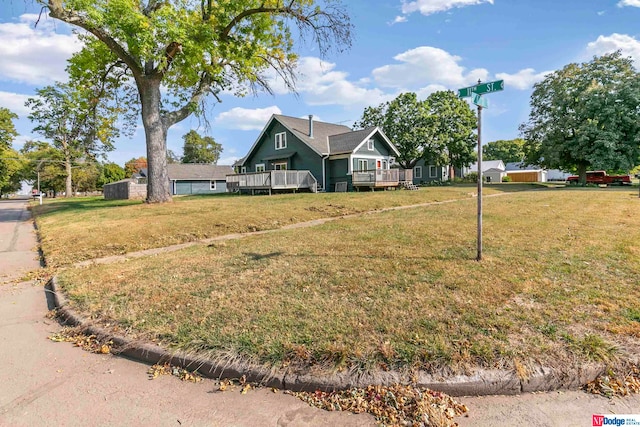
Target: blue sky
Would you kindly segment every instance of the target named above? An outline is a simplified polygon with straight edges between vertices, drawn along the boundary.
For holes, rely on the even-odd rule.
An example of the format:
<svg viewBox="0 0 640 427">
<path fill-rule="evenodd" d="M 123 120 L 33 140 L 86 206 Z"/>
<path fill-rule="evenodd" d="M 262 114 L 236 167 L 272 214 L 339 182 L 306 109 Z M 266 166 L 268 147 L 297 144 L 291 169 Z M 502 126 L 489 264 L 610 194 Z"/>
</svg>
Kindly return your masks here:
<svg viewBox="0 0 640 427">
<path fill-rule="evenodd" d="M 361 116 L 365 107 L 389 100 L 405 91 L 416 91 L 422 99 L 435 90 L 456 89 L 474 84 L 479 78 L 485 81 L 505 79 L 505 90 L 489 95 L 489 107 L 483 115 L 483 142 L 518 137 L 518 125 L 527 119 L 532 85 L 543 78 L 545 73 L 561 68 L 568 63 L 586 61 L 597 55 L 620 49 L 640 67 L 640 0 L 368 0 L 344 1 L 356 30 L 352 48 L 344 54 L 332 53 L 322 60 L 312 45 L 297 45 L 300 55 L 297 97 L 288 93 L 275 81 L 275 95 L 239 98 L 223 95 L 221 104 L 211 103 L 207 115 L 211 129 L 200 128 L 198 119 L 190 118 L 171 128 L 167 147 L 180 155 L 182 150 L 182 136 L 192 129 L 211 136 L 223 145 L 224 152 L 219 164 L 229 164 L 246 153 L 272 113 L 303 117 L 312 114 L 319 120 L 350 125 Z M 13 145 L 19 149 L 26 140 L 38 138 L 32 131 L 23 102 L 39 88 L 65 78 L 65 60 L 80 47 L 67 26 L 46 17 L 34 28 L 37 10 L 30 1 L 4 0 L 0 6 L 0 106 L 9 108 L 21 117 L 16 123 L 20 136 Z M 134 157 L 145 155 L 144 133 L 140 128 L 132 138 L 119 140 L 108 158 L 120 164 Z"/>
</svg>

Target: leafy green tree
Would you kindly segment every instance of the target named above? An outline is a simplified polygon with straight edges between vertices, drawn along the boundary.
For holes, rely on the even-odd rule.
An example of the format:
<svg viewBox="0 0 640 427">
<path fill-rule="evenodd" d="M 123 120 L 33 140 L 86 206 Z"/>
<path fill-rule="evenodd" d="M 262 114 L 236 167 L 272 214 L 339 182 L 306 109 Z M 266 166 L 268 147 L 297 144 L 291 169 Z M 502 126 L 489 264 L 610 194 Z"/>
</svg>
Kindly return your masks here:
<svg viewBox="0 0 640 427">
<path fill-rule="evenodd" d="M 449 177 L 453 180 L 455 168 L 461 169 L 468 166 L 476 160 L 475 148 L 477 144 L 477 134 L 473 131 L 477 130 L 477 118 L 474 112 L 465 101 L 461 99 L 452 91 L 440 91 L 432 93 L 426 100 L 429 109 L 433 130 L 433 146 L 439 149 L 426 152 L 426 159 L 436 164 L 443 165 L 449 165 L 450 169 Z"/>
<path fill-rule="evenodd" d="M 18 135 L 14 125 L 13 120 L 18 118 L 18 116 L 6 108 L 0 107 L 0 196 L 19 190 L 20 186 L 20 175 L 21 165 L 18 159 L 19 155 L 12 148 L 13 139 Z"/>
<path fill-rule="evenodd" d="M 74 194 L 78 192 L 83 192 L 85 193 L 97 191 L 99 184 L 98 184 L 100 177 L 100 168 L 98 162 L 88 161 L 79 164 L 73 168 L 73 172 Z"/>
<path fill-rule="evenodd" d="M 117 164 L 113 163 L 107 163 L 102 166 L 98 180 L 97 185 L 100 189 L 106 184 L 119 181 L 125 179 L 126 175 L 125 171 L 122 167 Z"/>
<path fill-rule="evenodd" d="M 634 69 L 632 59 L 626 58 L 619 51 L 598 57 L 581 64 L 573 63 L 549 75 L 542 81 L 535 84 L 530 103 L 531 109 L 528 122 L 522 124 L 520 129 L 526 140 L 525 150 L 528 162 L 565 170 L 577 170 L 582 183 L 586 182 L 587 169 L 621 170 L 628 171 L 638 164 L 640 153 L 640 74 Z"/>
<path fill-rule="evenodd" d="M 148 163 L 146 157 L 140 157 L 138 158 L 133 158 L 127 162 L 126 162 L 124 167 L 125 173 L 125 177 L 129 178 L 133 176 L 134 174 L 139 172 L 143 169 L 148 168 Z"/>
<path fill-rule="evenodd" d="M 375 107 L 367 107 L 364 111 L 362 118 L 353 125 L 361 129 L 375 126 L 380 127 L 400 152 L 400 156 L 396 160 L 404 169 L 410 169 L 414 167 L 417 161 L 425 157 L 426 152 L 437 150 L 433 145 L 433 130 L 427 101 L 418 101 L 416 94 L 410 92 L 401 94 L 391 101 L 383 103 Z"/>
<path fill-rule="evenodd" d="M 522 139 L 519 138 L 511 140 L 499 140 L 490 142 L 482 147 L 483 155 L 483 159 L 488 160 L 501 160 L 505 163 L 518 162 L 522 162 L 525 158 L 525 153 L 524 149 L 525 141 Z"/>
<path fill-rule="evenodd" d="M 142 1 L 120 0 L 36 0 L 49 9 L 50 16 L 84 29 L 101 43 L 88 43 L 80 54 L 71 59 L 79 69 L 88 69 L 92 75 L 106 75 L 122 66 L 135 82 L 144 126 L 149 164 L 148 202 L 164 202 L 172 200 L 167 172 L 166 139 L 168 128 L 200 110 L 206 95 L 229 91 L 241 95 L 250 91 L 271 90 L 265 71 L 273 68 L 289 88 L 294 88 L 294 74 L 297 56 L 293 51 L 293 34 L 312 37 L 323 57 L 332 46 L 341 49 L 349 46 L 351 41 L 351 24 L 339 0 L 248 0 L 218 1 L 150 0 Z M 167 91 L 163 100 L 161 87 Z"/>
<path fill-rule="evenodd" d="M 17 192 L 21 189 L 22 173 L 24 166 L 24 162 L 20 153 L 11 148 L 5 149 L 0 148 L 0 198 L 1 196 Z"/>
<path fill-rule="evenodd" d="M 73 193 L 72 182 L 72 165 L 79 159 L 93 159 L 98 155 L 113 149 L 113 141 L 119 134 L 119 129 L 116 125 L 117 113 L 111 107 L 102 105 L 104 100 L 97 96 L 94 86 L 74 85 L 75 81 L 68 84 L 57 83 L 53 86 L 48 86 L 37 91 L 37 97 L 29 98 L 26 105 L 31 108 L 30 120 L 37 124 L 34 130 L 53 142 L 53 146 L 61 151 L 64 162 L 66 175 L 65 186 L 66 197 L 71 197 Z"/>
<path fill-rule="evenodd" d="M 38 189 L 43 192 L 52 192 L 54 195 L 64 190 L 66 178 L 65 163 L 62 152 L 47 142 L 33 141 L 27 141 L 20 152 L 24 157 L 26 166 L 23 171 L 23 179 Z"/>
<path fill-rule="evenodd" d="M 5 149 L 11 148 L 12 140 L 18 135 L 12 120 L 19 118 L 16 114 L 12 112 L 8 109 L 0 106 L 0 150 Z"/>
<path fill-rule="evenodd" d="M 216 164 L 223 150 L 222 145 L 215 142 L 214 138 L 207 136 L 203 137 L 194 130 L 191 130 L 183 136 L 184 141 L 182 163 L 201 163 Z"/>
</svg>

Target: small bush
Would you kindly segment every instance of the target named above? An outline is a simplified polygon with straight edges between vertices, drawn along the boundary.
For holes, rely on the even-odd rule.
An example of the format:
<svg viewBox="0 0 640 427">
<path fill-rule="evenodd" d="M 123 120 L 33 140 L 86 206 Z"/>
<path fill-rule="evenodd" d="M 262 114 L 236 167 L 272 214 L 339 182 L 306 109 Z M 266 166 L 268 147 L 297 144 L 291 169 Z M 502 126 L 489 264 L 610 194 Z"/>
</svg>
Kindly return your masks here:
<svg viewBox="0 0 640 427">
<path fill-rule="evenodd" d="M 477 183 L 478 181 L 478 173 L 474 172 L 472 172 L 468 174 L 463 178 L 462 177 L 462 182 L 463 182 L 470 183 L 468 182 Z"/>
<path fill-rule="evenodd" d="M 512 182 L 512 178 L 509 176 L 506 176 L 502 177 L 502 182 L 509 183 L 507 182 Z"/>
</svg>

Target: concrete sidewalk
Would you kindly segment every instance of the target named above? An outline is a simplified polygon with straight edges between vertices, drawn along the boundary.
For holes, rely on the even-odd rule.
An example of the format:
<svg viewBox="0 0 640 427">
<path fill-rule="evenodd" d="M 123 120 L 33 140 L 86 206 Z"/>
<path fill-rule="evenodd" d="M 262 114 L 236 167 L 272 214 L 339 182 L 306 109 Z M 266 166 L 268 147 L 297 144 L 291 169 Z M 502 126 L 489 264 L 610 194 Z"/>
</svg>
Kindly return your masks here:
<svg viewBox="0 0 640 427">
<path fill-rule="evenodd" d="M 12 199 L 8 200 L 0 200 L 0 283 L 17 280 L 26 273 L 40 267 L 40 263 L 37 248 L 37 240 L 30 213 L 27 209 L 28 200 Z"/>
</svg>

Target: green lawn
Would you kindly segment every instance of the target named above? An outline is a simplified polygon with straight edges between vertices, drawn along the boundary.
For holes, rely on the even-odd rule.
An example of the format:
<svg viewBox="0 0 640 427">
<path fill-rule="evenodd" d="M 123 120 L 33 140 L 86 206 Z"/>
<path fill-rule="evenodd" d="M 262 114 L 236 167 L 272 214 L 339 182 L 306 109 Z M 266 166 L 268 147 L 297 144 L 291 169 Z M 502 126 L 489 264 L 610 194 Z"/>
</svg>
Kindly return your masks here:
<svg viewBox="0 0 640 427">
<path fill-rule="evenodd" d="M 420 367 L 425 369 L 463 371 L 472 366 L 517 368 L 521 374 L 537 363 L 555 367 L 595 360 L 621 361 L 638 352 L 640 341 L 640 201 L 635 189 L 561 189 L 514 193 L 505 197 L 487 198 L 484 203 L 484 261 L 476 263 L 476 205 L 467 188 L 445 188 L 404 192 L 367 194 L 338 194 L 227 199 L 190 199 L 167 206 L 141 206 L 94 209 L 93 215 L 116 216 L 111 210 L 149 214 L 144 218 L 158 225 L 169 212 L 191 224 L 190 215 L 177 214 L 182 205 L 197 213 L 194 223 L 221 223 L 218 215 L 231 209 L 230 203 L 266 204 L 251 218 L 270 217 L 285 223 L 312 218 L 318 209 L 326 216 L 339 208 L 349 212 L 397 204 L 450 198 L 457 194 L 465 198 L 459 202 L 343 219 L 312 228 L 287 231 L 201 246 L 121 263 L 64 270 L 59 280 L 76 308 L 128 333 L 160 341 L 169 346 L 219 355 L 237 355 L 278 366 L 294 364 L 361 368 Z M 203 203 L 202 212 L 192 204 Z M 272 219 L 260 221 L 265 228 Z M 214 200 L 224 206 L 217 211 Z"/>
</svg>

